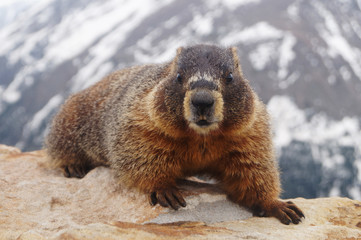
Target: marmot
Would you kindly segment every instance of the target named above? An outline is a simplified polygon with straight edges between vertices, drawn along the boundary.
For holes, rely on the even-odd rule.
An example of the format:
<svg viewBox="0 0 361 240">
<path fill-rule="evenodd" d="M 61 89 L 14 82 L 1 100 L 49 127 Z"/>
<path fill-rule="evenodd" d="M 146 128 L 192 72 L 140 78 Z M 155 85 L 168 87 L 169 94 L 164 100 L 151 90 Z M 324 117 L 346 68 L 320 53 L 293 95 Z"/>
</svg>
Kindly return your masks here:
<svg viewBox="0 0 361 240">
<path fill-rule="evenodd" d="M 168 63 L 138 66 L 124 69 L 111 74 L 96 84 L 70 97 L 53 120 L 45 145 L 53 163 L 64 170 L 65 175 L 69 177 L 82 177 L 90 170 L 99 165 L 107 165 L 114 169 L 121 182 L 131 187 L 135 187 L 148 194 L 151 203 L 176 209 L 187 205 L 176 185 L 176 180 L 191 176 L 204 174 L 216 179 L 232 201 L 248 208 L 257 216 L 274 216 L 285 224 L 293 223 L 298 224 L 304 216 L 301 210 L 291 202 L 283 202 L 278 199 L 280 192 L 279 173 L 274 154 L 268 115 L 265 107 L 243 75 L 235 47 L 226 48 L 210 45 L 197 45 L 188 47 L 179 47 L 174 59 Z"/>
</svg>

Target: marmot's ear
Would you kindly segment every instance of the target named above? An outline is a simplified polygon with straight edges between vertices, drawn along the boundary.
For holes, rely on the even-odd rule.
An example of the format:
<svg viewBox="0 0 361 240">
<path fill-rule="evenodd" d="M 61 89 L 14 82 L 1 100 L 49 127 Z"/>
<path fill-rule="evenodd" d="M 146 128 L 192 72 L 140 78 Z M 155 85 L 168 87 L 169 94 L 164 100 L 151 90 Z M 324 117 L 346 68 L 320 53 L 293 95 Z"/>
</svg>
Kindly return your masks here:
<svg viewBox="0 0 361 240">
<path fill-rule="evenodd" d="M 238 53 L 238 49 L 235 47 L 230 47 L 229 50 L 231 53 L 233 60 L 235 70 L 236 68 L 240 73 L 242 77 L 243 75 L 243 74 L 239 59 Z"/>
</svg>

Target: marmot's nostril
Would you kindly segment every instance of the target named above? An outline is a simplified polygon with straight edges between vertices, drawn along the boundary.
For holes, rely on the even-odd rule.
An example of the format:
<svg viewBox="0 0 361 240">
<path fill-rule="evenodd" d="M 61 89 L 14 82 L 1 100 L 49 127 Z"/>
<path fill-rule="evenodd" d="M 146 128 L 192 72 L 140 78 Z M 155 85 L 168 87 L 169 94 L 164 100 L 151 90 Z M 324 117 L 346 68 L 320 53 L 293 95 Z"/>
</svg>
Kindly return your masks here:
<svg viewBox="0 0 361 240">
<path fill-rule="evenodd" d="M 210 92 L 205 91 L 201 91 L 195 93 L 192 98 L 192 102 L 193 106 L 197 108 L 197 110 L 199 110 L 201 114 L 204 114 L 206 110 L 211 108 L 212 107 L 214 103 L 214 99 Z"/>
<path fill-rule="evenodd" d="M 196 100 L 192 100 L 192 104 L 196 107 L 199 108 L 203 108 L 212 107 L 214 103 L 214 100 L 213 99 L 209 100 L 202 100 L 198 99 Z"/>
</svg>

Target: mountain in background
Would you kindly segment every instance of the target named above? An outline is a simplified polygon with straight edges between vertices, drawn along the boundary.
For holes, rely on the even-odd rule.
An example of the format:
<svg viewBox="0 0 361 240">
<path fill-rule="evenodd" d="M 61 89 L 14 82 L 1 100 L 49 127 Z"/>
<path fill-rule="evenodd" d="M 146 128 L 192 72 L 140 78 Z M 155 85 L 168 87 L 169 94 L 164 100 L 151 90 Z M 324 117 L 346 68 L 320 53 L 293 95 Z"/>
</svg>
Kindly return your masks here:
<svg viewBox="0 0 361 240">
<path fill-rule="evenodd" d="M 273 119 L 275 142 L 282 172 L 283 197 L 296 197 L 345 196 L 361 200 L 361 8 L 361 0 L 324 1 L 250 0 L 186 0 L 182 1 L 168 0 L 150 0 L 139 2 L 128 0 L 119 1 L 113 0 L 40 0 L 33 2 L 19 0 L 12 4 L 0 5 L 0 143 L 14 145 L 25 150 L 40 149 L 51 117 L 68 96 L 98 81 L 111 71 L 131 65 L 169 61 L 175 54 L 175 49 L 180 46 L 203 42 L 214 43 L 226 46 L 238 46 L 244 73 L 268 107 Z"/>
</svg>

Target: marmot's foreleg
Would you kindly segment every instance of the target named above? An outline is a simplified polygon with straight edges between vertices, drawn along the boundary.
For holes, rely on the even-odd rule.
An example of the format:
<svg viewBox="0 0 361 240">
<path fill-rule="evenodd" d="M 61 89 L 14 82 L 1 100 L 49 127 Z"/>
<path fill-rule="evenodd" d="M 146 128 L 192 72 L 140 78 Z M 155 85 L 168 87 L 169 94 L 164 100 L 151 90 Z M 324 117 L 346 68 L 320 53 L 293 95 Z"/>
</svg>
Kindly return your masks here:
<svg viewBox="0 0 361 240">
<path fill-rule="evenodd" d="M 303 212 L 292 202 L 283 202 L 278 199 L 280 189 L 279 185 L 278 174 L 267 166 L 265 166 L 254 164 L 243 164 L 238 167 L 231 169 L 225 169 L 225 175 L 221 182 L 230 199 L 235 202 L 252 210 L 255 216 L 268 217 L 272 216 L 277 218 L 284 224 L 289 224 L 292 222 L 297 225 L 304 216 Z"/>
<path fill-rule="evenodd" d="M 114 161 L 112 167 L 112 168 L 117 170 L 116 172 L 120 181 L 131 187 L 135 187 L 142 192 L 148 194 L 151 205 L 155 205 L 158 204 L 164 207 L 169 207 L 176 210 L 187 205 L 181 193 L 177 187 L 176 180 L 182 178 L 181 170 L 179 166 L 169 164 L 168 162 L 164 162 L 164 156 L 154 156 L 153 161 L 151 157 L 147 160 L 132 162 L 132 169 L 125 169 L 127 160 L 122 164 L 123 161 Z M 147 156 L 152 156 L 152 154 L 143 153 Z"/>
</svg>

